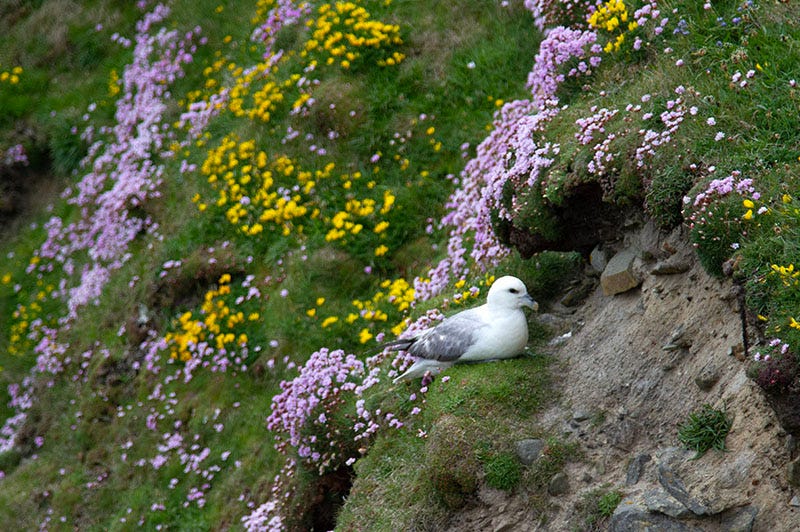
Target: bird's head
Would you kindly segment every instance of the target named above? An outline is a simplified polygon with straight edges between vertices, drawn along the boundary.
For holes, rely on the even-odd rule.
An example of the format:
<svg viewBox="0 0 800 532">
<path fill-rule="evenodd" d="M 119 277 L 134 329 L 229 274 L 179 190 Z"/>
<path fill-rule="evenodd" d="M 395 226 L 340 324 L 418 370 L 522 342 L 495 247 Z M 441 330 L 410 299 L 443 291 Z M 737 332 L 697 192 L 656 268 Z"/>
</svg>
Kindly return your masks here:
<svg viewBox="0 0 800 532">
<path fill-rule="evenodd" d="M 495 280 L 488 293 L 487 300 L 487 305 L 499 307 L 517 309 L 524 307 L 528 307 L 535 311 L 538 310 L 538 303 L 527 293 L 527 289 L 521 280 L 512 276 L 504 276 Z"/>
</svg>

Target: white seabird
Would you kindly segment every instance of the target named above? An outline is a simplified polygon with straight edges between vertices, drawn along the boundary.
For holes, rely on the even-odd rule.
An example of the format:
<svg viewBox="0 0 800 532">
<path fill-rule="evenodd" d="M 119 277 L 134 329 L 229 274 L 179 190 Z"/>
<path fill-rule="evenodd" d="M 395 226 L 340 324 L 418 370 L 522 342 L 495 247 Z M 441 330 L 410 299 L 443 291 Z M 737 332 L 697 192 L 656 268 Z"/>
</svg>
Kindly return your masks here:
<svg viewBox="0 0 800 532">
<path fill-rule="evenodd" d="M 539 305 L 530 297 L 522 280 L 512 276 L 504 276 L 495 281 L 488 292 L 486 304 L 465 310 L 445 319 L 435 326 L 425 330 L 416 336 L 387 343 L 382 346 L 390 351 L 406 351 L 417 359 L 408 370 L 394 380 L 395 383 L 420 377 L 429 371 L 434 375 L 457 362 L 469 362 L 504 359 L 520 355 L 528 341 L 527 319 L 522 309 L 526 307 L 537 310 Z"/>
</svg>

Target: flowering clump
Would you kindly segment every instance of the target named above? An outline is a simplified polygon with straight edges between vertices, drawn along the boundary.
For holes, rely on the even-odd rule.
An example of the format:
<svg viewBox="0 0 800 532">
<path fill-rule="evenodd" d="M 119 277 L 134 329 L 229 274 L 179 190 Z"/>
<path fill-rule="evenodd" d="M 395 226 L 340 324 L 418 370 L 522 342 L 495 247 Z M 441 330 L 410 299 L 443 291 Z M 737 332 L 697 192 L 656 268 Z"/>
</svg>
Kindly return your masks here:
<svg viewBox="0 0 800 532">
<path fill-rule="evenodd" d="M 403 44 L 399 26 L 373 20 L 367 10 L 356 2 L 323 3 L 317 10 L 317 18 L 313 21 L 309 20 L 308 24 L 312 32 L 300 56 L 307 56 L 322 65 L 337 65 L 344 69 L 348 69 L 362 59 L 367 51 L 382 51 L 375 63 L 380 66 L 393 66 L 399 64 L 405 57 L 402 53 L 394 51 L 389 55 L 387 49 Z"/>
<path fill-rule="evenodd" d="M 282 392 L 273 398 L 272 411 L 267 420 L 267 428 L 275 433 L 276 449 L 287 455 L 290 448 L 295 450 L 298 456 L 305 464 L 318 469 L 321 474 L 342 464 L 355 453 L 353 432 L 335 425 L 334 417 L 342 414 L 341 409 L 352 401 L 353 395 L 365 376 L 365 365 L 354 355 L 345 353 L 341 350 L 330 350 L 324 348 L 312 354 L 295 379 L 281 383 Z"/>
<path fill-rule="evenodd" d="M 325 223 L 331 228 L 326 232 L 325 240 L 329 242 L 337 241 L 341 244 L 347 243 L 350 237 L 358 235 L 367 227 L 369 233 L 376 235 L 379 239 L 384 237 L 383 233 L 388 229 L 390 222 L 386 220 L 376 220 L 377 215 L 385 216 L 393 207 L 395 197 L 391 191 L 385 190 L 383 196 L 383 202 L 380 206 L 375 199 L 369 197 L 361 199 L 352 197 L 346 200 L 343 210 L 339 210 L 331 218 L 326 218 Z M 361 172 L 356 172 L 351 176 L 355 179 L 361 179 Z M 379 256 L 386 252 L 379 253 L 377 247 L 374 255 Z M 346 179 L 344 183 L 350 183 L 350 179 Z"/>
<path fill-rule="evenodd" d="M 608 35 L 607 42 L 603 48 L 603 52 L 610 53 L 619 51 L 625 39 L 625 34 L 634 30 L 638 27 L 638 23 L 634 20 L 629 20 L 629 14 L 625 3 L 621 0 L 609 0 L 596 8 L 588 18 L 588 22 L 591 27 L 603 31 Z"/>
<path fill-rule="evenodd" d="M 740 251 L 745 268 L 755 270 L 747 286 L 749 302 L 758 312 L 759 318 L 767 329 L 793 346 L 800 342 L 800 323 L 797 309 L 800 302 L 800 271 L 797 267 L 799 259 L 795 245 L 797 230 L 800 225 L 800 212 L 793 197 L 785 192 L 779 198 L 762 198 L 758 191 L 746 195 L 741 201 L 741 209 L 745 212 L 740 216 L 746 232 L 743 236 L 751 243 L 746 250 Z"/>
<path fill-rule="evenodd" d="M 36 283 L 39 291 L 29 294 L 29 301 L 20 301 L 12 313 L 8 352 L 13 355 L 20 355 L 27 352 L 45 337 L 45 330 L 49 330 L 56 326 L 57 321 L 53 312 L 58 305 L 55 301 L 57 295 L 56 288 L 52 283 L 45 284 L 44 279 L 38 279 Z M 12 275 L 8 274 L 2 278 L 2 284 L 10 284 Z"/>
<path fill-rule="evenodd" d="M 10 70 L 0 69 L 0 83 L 6 83 L 10 85 L 14 85 L 18 84 L 20 80 L 20 76 L 23 72 L 23 68 L 19 66 L 13 66 Z"/>
<path fill-rule="evenodd" d="M 684 217 L 688 222 L 691 233 L 691 238 L 702 263 L 707 270 L 718 274 L 722 272 L 722 263 L 728 259 L 742 237 L 742 208 L 741 197 L 747 195 L 759 197 L 753 186 L 752 179 L 742 177 L 740 171 L 734 171 L 725 178 L 715 179 L 708 183 L 705 190 L 696 194 L 693 198 L 688 196 L 684 198 Z"/>
<path fill-rule="evenodd" d="M 290 157 L 282 156 L 271 158 L 262 150 L 257 150 L 254 140 L 238 142 L 235 137 L 226 136 L 219 146 L 210 150 L 200 170 L 216 192 L 216 197 L 204 201 L 199 193 L 193 199 L 201 212 L 211 208 L 224 213 L 226 219 L 245 235 L 256 236 L 267 230 L 287 237 L 294 231 L 302 233 L 304 220 L 317 217 L 317 213 L 311 205 L 311 194 L 317 181 L 328 177 L 334 166 L 330 163 L 320 170 L 310 171 L 302 169 Z"/>
<path fill-rule="evenodd" d="M 174 324 L 176 330 L 167 334 L 165 340 L 169 347 L 171 358 L 185 363 L 194 360 L 196 364 L 206 356 L 211 355 L 214 359 L 214 369 L 224 371 L 227 365 L 231 363 L 230 357 L 238 350 L 246 354 L 248 342 L 247 334 L 242 331 L 247 323 L 258 321 L 260 317 L 258 312 L 245 313 L 229 303 L 233 298 L 231 291 L 231 274 L 223 274 L 219 280 L 219 286 L 207 291 L 197 317 L 190 311 L 185 312 Z M 253 278 L 249 277 L 241 284 L 246 293 L 234 299 L 239 306 L 260 297 L 260 291 L 251 285 Z"/>
<path fill-rule="evenodd" d="M 545 103 L 556 95 L 556 91 L 566 78 L 589 74 L 591 70 L 600 64 L 599 47 L 595 45 L 598 36 L 595 31 L 583 30 L 560 26 L 550 30 L 540 45 L 540 49 L 534 60 L 534 65 L 528 76 L 527 86 L 533 95 L 535 106 L 541 108 Z M 561 71 L 562 65 L 569 63 L 573 59 L 577 63 L 565 73 Z"/>
<path fill-rule="evenodd" d="M 524 5 L 532 14 L 538 28 L 543 31 L 548 28 L 560 25 L 571 25 L 585 19 L 586 12 L 589 8 L 593 7 L 593 3 L 586 0 L 525 0 Z"/>
<path fill-rule="evenodd" d="M 796 380 L 800 372 L 800 368 L 797 357 L 791 352 L 788 344 L 776 338 L 771 340 L 765 348 L 757 351 L 753 356 L 754 364 L 750 371 L 756 383 L 768 393 L 777 394 L 783 394 L 793 390 L 796 384 Z"/>
<path fill-rule="evenodd" d="M 352 324 L 358 321 L 366 322 L 368 326 L 361 329 L 359 340 L 362 345 L 374 337 L 370 325 L 389 321 L 390 313 L 394 321 L 399 316 L 403 316 L 413 303 L 415 298 L 414 288 L 404 279 L 398 278 L 393 280 L 385 279 L 380 286 L 383 290 L 376 292 L 370 300 L 353 300 L 352 304 L 358 312 L 351 312 L 345 319 L 346 324 Z M 405 328 L 407 324 L 404 318 L 391 327 L 391 332 L 395 335 L 399 335 Z"/>
<path fill-rule="evenodd" d="M 642 137 L 642 144 L 636 149 L 635 156 L 637 167 L 644 167 L 649 159 L 653 157 L 658 147 L 671 143 L 674 136 L 687 115 L 697 113 L 696 109 L 687 107 L 686 103 L 687 91 L 690 95 L 697 96 L 694 92 L 682 86 L 677 86 L 674 91 L 677 97 L 666 102 L 666 109 L 659 116 L 661 122 L 659 129 L 644 129 L 639 132 Z"/>
</svg>

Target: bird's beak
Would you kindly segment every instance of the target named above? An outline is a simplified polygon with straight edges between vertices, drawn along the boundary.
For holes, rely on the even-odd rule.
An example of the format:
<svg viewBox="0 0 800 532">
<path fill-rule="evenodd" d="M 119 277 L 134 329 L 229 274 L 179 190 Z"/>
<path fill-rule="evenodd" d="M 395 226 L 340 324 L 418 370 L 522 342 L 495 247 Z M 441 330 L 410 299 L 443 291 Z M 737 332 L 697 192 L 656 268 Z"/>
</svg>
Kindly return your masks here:
<svg viewBox="0 0 800 532">
<path fill-rule="evenodd" d="M 530 295 L 526 294 L 522 301 L 522 305 L 532 309 L 534 311 L 538 311 L 539 306 L 538 304 Z"/>
</svg>

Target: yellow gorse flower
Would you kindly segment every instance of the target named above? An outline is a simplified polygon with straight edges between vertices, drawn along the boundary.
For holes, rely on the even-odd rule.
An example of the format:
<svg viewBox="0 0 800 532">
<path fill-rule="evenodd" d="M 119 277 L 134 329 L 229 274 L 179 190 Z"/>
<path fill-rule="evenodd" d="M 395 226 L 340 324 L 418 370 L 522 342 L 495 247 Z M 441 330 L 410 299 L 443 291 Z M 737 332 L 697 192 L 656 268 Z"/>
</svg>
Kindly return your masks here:
<svg viewBox="0 0 800 532">
<path fill-rule="evenodd" d="M 794 264 L 790 264 L 787 266 L 783 266 L 772 263 L 771 268 L 772 272 L 778 275 L 784 286 L 795 286 L 799 284 L 800 270 L 796 270 Z"/>
<path fill-rule="evenodd" d="M 248 340 L 247 334 L 240 330 L 245 323 L 258 320 L 260 316 L 256 311 L 246 315 L 244 311 L 236 309 L 229 304 L 228 298 L 231 294 L 231 274 L 225 273 L 220 276 L 217 287 L 209 290 L 204 294 L 203 301 L 198 312 L 190 311 L 184 312 L 173 324 L 174 330 L 165 335 L 165 340 L 170 350 L 170 357 L 184 362 L 201 353 L 198 349 L 204 344 L 220 350 L 229 349 L 233 346 L 246 347 Z"/>
<path fill-rule="evenodd" d="M 0 71 L 0 83 L 7 83 L 13 85 L 19 84 L 20 79 L 19 75 L 23 72 L 22 67 L 18 66 L 14 66 L 10 71 Z"/>
<path fill-rule="evenodd" d="M 246 235 L 255 236 L 269 230 L 288 237 L 293 231 L 302 232 L 302 222 L 316 216 L 311 197 L 318 182 L 329 177 L 334 167 L 334 163 L 329 163 L 319 170 L 311 171 L 303 169 L 297 162 L 285 155 L 270 157 L 262 150 L 258 150 L 254 139 L 241 141 L 233 134 L 223 138 L 218 146 L 209 150 L 200 170 L 217 194 L 216 198 L 204 201 L 199 193 L 191 200 L 197 204 L 199 210 L 204 211 L 208 205 L 213 205 L 223 212 L 228 221 Z M 290 189 L 296 192 L 290 195 L 286 191 Z"/>
<path fill-rule="evenodd" d="M 616 52 L 619 51 L 625 39 L 625 33 L 635 30 L 639 25 L 634 21 L 629 21 L 629 14 L 626 6 L 622 0 L 610 0 L 597 7 L 593 13 L 588 17 L 588 22 L 591 27 L 609 33 L 609 39 L 603 48 L 606 53 Z"/>
<path fill-rule="evenodd" d="M 325 65 L 337 64 L 343 69 L 348 69 L 362 57 L 361 49 L 381 50 L 402 44 L 399 26 L 374 20 L 366 9 L 355 2 L 323 3 L 317 10 L 317 19 L 308 23 L 311 30 L 311 35 L 300 55 L 304 57 L 312 57 Z M 401 53 L 393 50 L 392 53 L 377 60 L 379 66 L 393 66 L 398 64 L 406 57 Z"/>
</svg>

